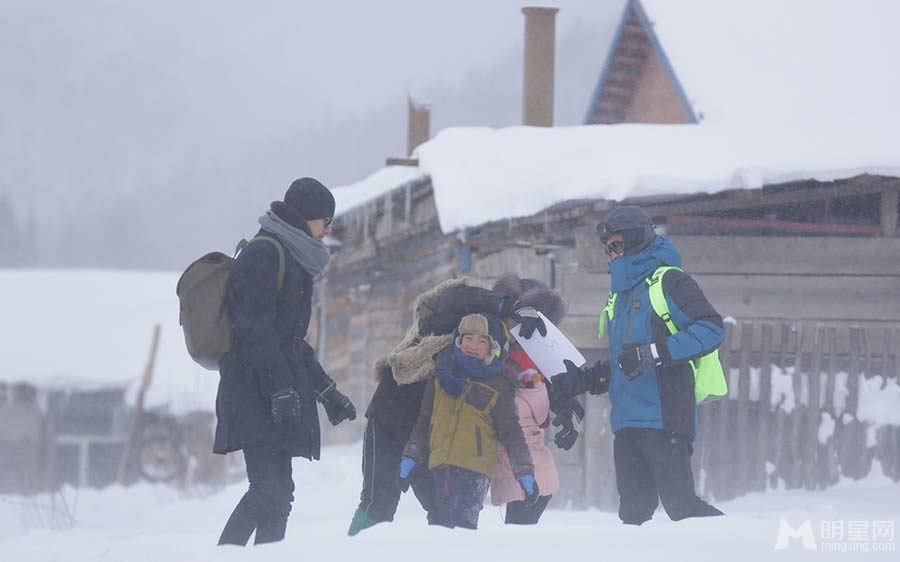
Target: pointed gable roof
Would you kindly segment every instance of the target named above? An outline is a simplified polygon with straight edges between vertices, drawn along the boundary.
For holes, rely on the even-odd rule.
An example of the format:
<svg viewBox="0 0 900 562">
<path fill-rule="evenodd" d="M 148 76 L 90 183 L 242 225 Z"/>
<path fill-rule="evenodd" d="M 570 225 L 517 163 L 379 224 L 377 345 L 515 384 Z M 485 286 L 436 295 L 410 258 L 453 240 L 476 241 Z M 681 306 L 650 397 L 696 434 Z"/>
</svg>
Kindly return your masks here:
<svg viewBox="0 0 900 562">
<path fill-rule="evenodd" d="M 880 123 L 888 111 L 897 111 L 893 96 L 900 86 L 900 73 L 894 72 L 900 41 L 894 28 L 900 15 L 900 3 L 877 0 L 846 1 L 842 0 L 677 0 L 629 0 L 585 123 L 615 123 L 626 122 L 663 123 L 691 122 L 763 129 L 770 125 L 790 123 L 798 127 L 851 126 Z M 661 119 L 659 114 L 671 115 L 682 111 L 687 120 Z"/>
<path fill-rule="evenodd" d="M 585 124 L 608 124 L 630 122 L 653 123 L 696 123 L 697 119 L 639 0 L 629 0 L 616 31 L 613 43 L 585 119 Z"/>
</svg>

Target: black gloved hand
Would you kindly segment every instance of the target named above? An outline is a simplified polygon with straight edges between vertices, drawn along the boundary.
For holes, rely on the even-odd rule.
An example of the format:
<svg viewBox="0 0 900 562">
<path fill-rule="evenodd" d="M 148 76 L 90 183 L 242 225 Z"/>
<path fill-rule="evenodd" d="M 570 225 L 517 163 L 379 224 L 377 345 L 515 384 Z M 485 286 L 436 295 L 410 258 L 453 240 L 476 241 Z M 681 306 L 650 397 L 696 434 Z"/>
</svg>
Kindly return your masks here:
<svg viewBox="0 0 900 562">
<path fill-rule="evenodd" d="M 571 418 L 563 418 L 562 424 L 563 428 L 554 435 L 554 444 L 561 450 L 567 451 L 573 447 L 577 439 L 579 432 L 575 430 Z M 558 416 L 554 421 L 554 425 L 558 425 L 555 423 L 561 419 Z"/>
<path fill-rule="evenodd" d="M 348 397 L 338 391 L 334 382 L 330 377 L 325 376 L 320 384 L 315 391 L 318 400 L 323 406 L 330 422 L 334 427 L 345 420 L 354 420 L 357 414 L 356 409 Z"/>
<path fill-rule="evenodd" d="M 567 415 L 557 415 L 553 422 L 553 426 L 563 426 L 554 436 L 554 444 L 559 448 L 567 452 L 576 442 L 579 432 L 574 428 L 574 424 L 571 413 Z"/>
<path fill-rule="evenodd" d="M 558 408 L 554 408 L 554 403 L 558 404 L 561 406 L 587 390 L 584 371 L 578 367 L 571 361 L 567 359 L 563 361 L 566 368 L 566 372 L 554 375 L 550 380 L 551 384 L 549 389 L 551 405 L 551 408 L 558 412 Z"/>
<path fill-rule="evenodd" d="M 589 392 L 593 395 L 603 394 L 608 391 L 610 372 L 608 361 L 599 361 L 593 366 L 585 370 L 578 367 L 570 360 L 564 360 L 567 371 L 551 377 L 550 396 L 551 408 L 558 413 L 558 409 L 554 407 L 554 403 L 562 405 L 576 396 Z"/>
<path fill-rule="evenodd" d="M 290 419 L 299 420 L 301 416 L 301 409 L 300 396 L 293 387 L 286 387 L 276 392 L 270 397 L 272 418 L 277 423 Z"/>
<path fill-rule="evenodd" d="M 528 339 L 532 336 L 536 329 L 542 336 L 546 336 L 547 330 L 543 320 L 535 309 L 529 306 L 520 306 L 515 309 L 510 317 L 520 325 L 519 333 L 523 338 Z"/>
<path fill-rule="evenodd" d="M 598 361 L 595 365 L 584 371 L 587 388 L 588 392 L 593 395 L 599 395 L 608 392 L 609 388 L 610 374 L 610 370 L 609 361 Z"/>
<path fill-rule="evenodd" d="M 554 435 L 554 442 L 559 449 L 568 450 L 574 445 L 579 433 L 574 427 L 574 421 L 582 422 L 584 415 L 584 409 L 576 398 L 569 398 L 561 401 L 558 396 L 555 400 L 551 399 L 550 409 L 556 413 L 552 425 L 559 427 L 561 426 L 561 430 Z"/>
<path fill-rule="evenodd" d="M 644 344 L 624 343 L 623 350 L 616 359 L 619 366 L 627 378 L 633 379 L 640 375 L 648 368 L 652 366 L 662 364 L 658 354 L 654 354 L 650 344 Z"/>
</svg>

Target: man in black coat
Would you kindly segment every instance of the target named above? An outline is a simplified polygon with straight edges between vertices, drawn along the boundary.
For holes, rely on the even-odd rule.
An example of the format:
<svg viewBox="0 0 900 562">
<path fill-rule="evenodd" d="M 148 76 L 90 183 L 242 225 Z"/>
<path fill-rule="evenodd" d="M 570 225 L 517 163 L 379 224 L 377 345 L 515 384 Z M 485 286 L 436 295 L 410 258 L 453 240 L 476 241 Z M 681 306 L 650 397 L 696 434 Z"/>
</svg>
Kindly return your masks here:
<svg viewBox="0 0 900 562">
<path fill-rule="evenodd" d="M 334 198 L 326 187 L 313 178 L 301 178 L 292 183 L 282 201 L 276 201 L 259 220 L 261 228 L 257 236 L 272 238 L 252 241 L 238 256 L 228 277 L 227 300 L 233 325 L 233 346 L 220 363 L 220 380 L 216 404 L 217 418 L 214 453 L 224 454 L 243 449 L 249 488 L 229 517 L 218 543 L 245 545 L 255 530 L 255 544 L 283 540 L 293 498 L 292 457 L 320 458 L 320 431 L 316 401 L 322 403 L 332 425 L 356 418 L 356 410 L 348 398 L 339 392 L 316 358 L 313 349 L 305 340 L 312 308 L 313 279 L 321 274 L 331 257 L 322 240 L 328 233 L 335 208 Z"/>
</svg>

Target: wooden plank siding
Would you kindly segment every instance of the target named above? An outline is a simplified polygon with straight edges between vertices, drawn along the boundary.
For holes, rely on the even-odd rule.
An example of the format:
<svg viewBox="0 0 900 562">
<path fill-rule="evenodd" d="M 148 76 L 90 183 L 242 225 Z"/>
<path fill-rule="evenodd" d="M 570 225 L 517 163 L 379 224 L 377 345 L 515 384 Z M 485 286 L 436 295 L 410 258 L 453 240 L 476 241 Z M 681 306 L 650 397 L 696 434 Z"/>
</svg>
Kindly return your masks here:
<svg viewBox="0 0 900 562">
<path fill-rule="evenodd" d="M 862 381 L 871 376 L 896 376 L 900 304 L 900 238 L 887 236 L 671 236 L 689 272 L 725 318 L 728 337 L 719 354 L 729 375 L 732 393 L 727 399 L 701 405 L 694 461 L 699 492 L 707 498 L 724 499 L 773 486 L 824 488 L 841 476 L 863 477 L 877 458 L 889 474 L 900 474 L 896 428 L 880 428 L 874 447 L 867 444 L 868 423 L 856 418 Z M 453 276 L 466 275 L 489 285 L 504 272 L 543 280 L 566 298 L 569 313 L 560 326 L 591 362 L 608 357 L 607 341 L 597 339 L 597 321 L 609 293 L 607 258 L 592 228 L 614 205 L 607 201 L 569 202 L 532 216 L 498 221 L 471 229 L 466 235 L 441 233 L 429 183 L 402 188 L 354 211 L 353 216 L 338 216 L 335 231 L 342 243 L 329 266 L 324 287 L 323 364 L 363 413 L 374 388 L 373 363 L 398 343 L 412 322 L 411 305 L 418 294 Z M 553 449 L 564 484 L 552 504 L 616 509 L 608 397 L 587 397 L 587 415 L 576 447 L 566 453 Z M 890 209 L 896 206 L 896 179 L 862 177 L 831 184 L 799 184 L 780 189 L 742 190 L 713 195 L 639 202 L 655 217 L 799 203 L 854 193 L 883 193 L 880 222 L 891 229 Z M 333 428 L 324 424 L 326 442 L 345 442 L 362 438 L 363 420 Z M 789 369 L 796 404 L 787 404 L 775 382 Z M 835 422 L 834 434 L 821 443 L 817 434 L 824 415 Z M 847 395 L 840 407 L 835 396 Z"/>
</svg>

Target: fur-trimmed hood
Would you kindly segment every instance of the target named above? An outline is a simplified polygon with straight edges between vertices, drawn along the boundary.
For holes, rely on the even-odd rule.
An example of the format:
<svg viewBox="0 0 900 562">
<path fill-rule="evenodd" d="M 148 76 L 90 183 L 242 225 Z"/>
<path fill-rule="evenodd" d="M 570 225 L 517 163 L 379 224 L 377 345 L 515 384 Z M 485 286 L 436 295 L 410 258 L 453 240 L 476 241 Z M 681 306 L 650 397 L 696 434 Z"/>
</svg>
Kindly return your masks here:
<svg viewBox="0 0 900 562">
<path fill-rule="evenodd" d="M 436 310 L 440 296 L 448 288 L 460 285 L 482 286 L 474 280 L 462 277 L 447 280 L 418 296 L 413 304 L 413 322 L 405 337 L 392 351 L 375 362 L 375 375 L 377 380 L 386 375 L 392 375 L 397 383 L 401 385 L 413 383 L 428 378 L 434 367 L 433 355 L 454 342 L 454 334 L 421 336 L 421 330 L 425 321 Z"/>
</svg>

